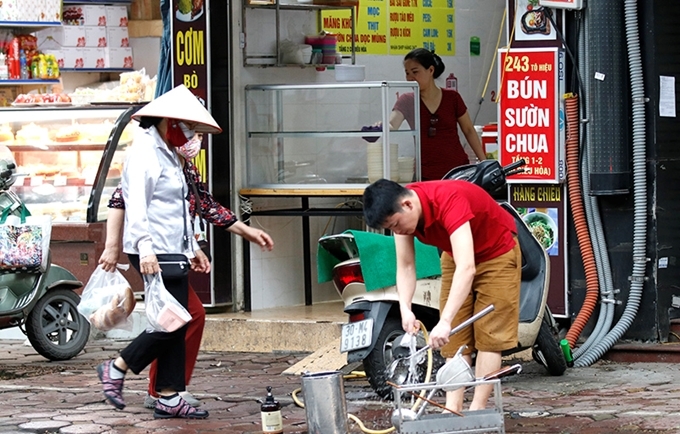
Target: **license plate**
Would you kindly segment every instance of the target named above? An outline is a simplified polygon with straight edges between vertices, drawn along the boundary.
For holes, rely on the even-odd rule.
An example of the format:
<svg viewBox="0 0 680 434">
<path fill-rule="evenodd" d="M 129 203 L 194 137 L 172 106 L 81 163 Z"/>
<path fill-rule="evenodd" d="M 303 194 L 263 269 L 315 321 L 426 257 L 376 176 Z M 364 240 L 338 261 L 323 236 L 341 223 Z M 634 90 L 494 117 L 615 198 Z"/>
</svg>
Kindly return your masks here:
<svg viewBox="0 0 680 434">
<path fill-rule="evenodd" d="M 373 319 L 369 319 L 342 325 L 341 346 L 340 351 L 341 353 L 355 350 L 367 347 L 371 344 L 372 340 Z"/>
</svg>

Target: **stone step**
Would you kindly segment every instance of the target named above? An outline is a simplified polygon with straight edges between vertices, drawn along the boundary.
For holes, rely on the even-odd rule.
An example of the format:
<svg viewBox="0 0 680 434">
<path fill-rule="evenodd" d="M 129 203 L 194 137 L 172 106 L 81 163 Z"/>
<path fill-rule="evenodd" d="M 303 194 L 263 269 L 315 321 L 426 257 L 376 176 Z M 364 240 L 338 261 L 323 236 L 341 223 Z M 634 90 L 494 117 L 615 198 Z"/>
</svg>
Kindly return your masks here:
<svg viewBox="0 0 680 434">
<path fill-rule="evenodd" d="M 259 310 L 254 312 L 208 314 L 203 336 L 202 349 L 208 351 L 273 352 L 313 352 L 335 341 L 339 342 L 342 324 L 347 322 L 347 315 L 343 311 L 343 304 L 339 302 L 318 303 L 312 306 L 298 306 Z"/>
<path fill-rule="evenodd" d="M 207 313 L 201 349 L 205 351 L 270 352 L 314 352 L 334 342 L 339 342 L 341 325 L 347 321 L 347 316 L 343 311 L 343 302 L 326 302 L 308 306 L 297 306 L 258 310 L 254 312 L 239 312 Z M 93 330 L 93 338 L 132 339 L 144 330 L 147 325 L 143 302 L 138 302 L 132 317 L 134 326 L 132 330 L 114 330 L 104 333 Z"/>
</svg>

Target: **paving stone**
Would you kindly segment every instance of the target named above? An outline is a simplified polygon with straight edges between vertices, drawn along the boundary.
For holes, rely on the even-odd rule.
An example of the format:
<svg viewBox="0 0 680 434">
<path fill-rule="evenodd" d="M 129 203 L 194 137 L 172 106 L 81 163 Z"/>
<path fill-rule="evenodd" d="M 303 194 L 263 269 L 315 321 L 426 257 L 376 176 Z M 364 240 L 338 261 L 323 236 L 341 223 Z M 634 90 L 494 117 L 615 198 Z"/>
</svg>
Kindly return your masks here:
<svg viewBox="0 0 680 434">
<path fill-rule="evenodd" d="M 14 353 L 10 358 L 0 357 L 0 369 L 10 372 L 24 372 L 24 377 L 0 380 L 0 432 L 58 432 L 53 428 L 21 431 L 20 425 L 40 422 L 67 423 L 60 432 L 78 432 L 98 434 L 185 433 L 189 434 L 236 433 L 261 433 L 259 403 L 266 393 L 266 386 L 272 386 L 276 397 L 281 402 L 285 434 L 306 433 L 305 410 L 294 404 L 291 393 L 301 387 L 300 377 L 280 374 L 305 356 L 305 353 L 201 353 L 189 390 L 202 401 L 211 415 L 207 420 L 154 420 L 152 412 L 142 406 L 148 382 L 148 371 L 126 377 L 125 396 L 128 406 L 120 412 L 104 401 L 94 366 L 102 361 L 114 357 L 127 342 L 94 341 L 87 344 L 84 354 L 63 363 L 49 362 L 34 353 L 31 347 L 0 340 L 0 354 Z M 523 361 L 523 374 L 503 380 L 502 387 L 507 433 L 543 433 L 596 434 L 625 432 L 680 433 L 680 369 L 672 364 L 597 363 L 591 367 L 571 369 L 562 377 L 547 377 L 544 369 L 531 361 Z M 345 382 L 348 412 L 356 415 L 371 429 L 390 428 L 391 403 L 378 399 L 365 380 Z M 350 422 L 349 429 L 352 434 L 362 432 L 356 423 Z"/>
<path fill-rule="evenodd" d="M 82 424 L 78 425 L 71 425 L 60 429 L 58 433 L 67 434 L 97 434 L 101 433 L 105 430 L 109 430 L 111 428 L 107 425 L 93 424 Z"/>
<path fill-rule="evenodd" d="M 71 425 L 70 423 L 65 421 L 45 420 L 38 420 L 20 424 L 19 428 L 30 431 L 39 432 L 43 432 L 49 430 L 56 430 L 63 427 Z"/>
</svg>

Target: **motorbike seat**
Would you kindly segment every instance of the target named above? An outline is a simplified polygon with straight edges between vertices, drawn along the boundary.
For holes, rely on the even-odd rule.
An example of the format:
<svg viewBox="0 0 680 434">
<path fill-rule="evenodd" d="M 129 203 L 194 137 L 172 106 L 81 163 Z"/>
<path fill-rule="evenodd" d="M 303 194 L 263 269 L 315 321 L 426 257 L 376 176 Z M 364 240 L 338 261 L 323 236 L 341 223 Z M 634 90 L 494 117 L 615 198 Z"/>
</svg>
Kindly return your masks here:
<svg viewBox="0 0 680 434">
<path fill-rule="evenodd" d="M 518 234 L 518 239 L 522 256 L 522 264 L 521 281 L 530 281 L 537 277 L 540 271 L 543 258 L 543 252 L 529 247 L 534 245 L 532 234 L 525 224 L 520 220 L 516 222 Z"/>
<path fill-rule="evenodd" d="M 506 202 L 502 202 L 501 206 L 512 215 L 515 220 L 522 258 L 521 283 L 519 304 L 520 306 L 520 322 L 531 322 L 535 320 L 541 309 L 542 297 L 541 295 L 544 288 L 547 271 L 547 267 L 545 251 L 541 245 L 533 236 L 531 232 L 517 212 Z"/>
</svg>

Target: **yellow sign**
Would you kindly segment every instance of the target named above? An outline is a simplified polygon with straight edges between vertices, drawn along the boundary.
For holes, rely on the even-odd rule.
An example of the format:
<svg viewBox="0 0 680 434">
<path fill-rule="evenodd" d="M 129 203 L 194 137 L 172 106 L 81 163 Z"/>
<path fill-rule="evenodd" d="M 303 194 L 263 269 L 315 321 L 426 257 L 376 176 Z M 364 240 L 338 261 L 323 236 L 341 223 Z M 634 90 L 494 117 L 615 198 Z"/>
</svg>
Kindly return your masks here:
<svg viewBox="0 0 680 434">
<path fill-rule="evenodd" d="M 522 202 L 561 202 L 561 185 L 541 185 L 535 186 L 523 184 L 524 185 L 514 185 L 512 191 L 512 200 Z"/>
<path fill-rule="evenodd" d="M 363 0 L 356 9 L 355 45 L 356 54 L 368 54 L 379 55 L 384 54 L 403 55 L 415 48 L 422 47 L 433 50 L 441 56 L 455 56 L 455 17 L 454 0 Z M 338 52 L 346 54 L 351 52 L 351 12 L 347 10 L 328 10 L 322 12 L 322 29 L 327 32 L 336 34 L 338 38 Z"/>
</svg>

